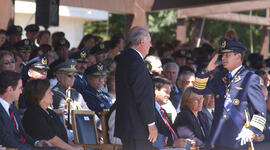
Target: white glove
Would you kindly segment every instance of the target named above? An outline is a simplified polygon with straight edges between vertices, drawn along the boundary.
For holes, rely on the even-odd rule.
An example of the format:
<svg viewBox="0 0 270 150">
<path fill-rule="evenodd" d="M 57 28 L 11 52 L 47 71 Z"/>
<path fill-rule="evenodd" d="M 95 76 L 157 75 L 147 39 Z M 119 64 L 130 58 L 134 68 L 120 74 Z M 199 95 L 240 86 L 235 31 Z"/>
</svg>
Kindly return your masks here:
<svg viewBox="0 0 270 150">
<path fill-rule="evenodd" d="M 244 127 L 243 127 L 242 131 L 239 133 L 237 138 L 235 139 L 237 140 L 241 139 L 241 146 L 246 144 L 247 142 L 252 141 L 252 135 L 254 134 L 253 131 L 250 130 Z"/>
</svg>

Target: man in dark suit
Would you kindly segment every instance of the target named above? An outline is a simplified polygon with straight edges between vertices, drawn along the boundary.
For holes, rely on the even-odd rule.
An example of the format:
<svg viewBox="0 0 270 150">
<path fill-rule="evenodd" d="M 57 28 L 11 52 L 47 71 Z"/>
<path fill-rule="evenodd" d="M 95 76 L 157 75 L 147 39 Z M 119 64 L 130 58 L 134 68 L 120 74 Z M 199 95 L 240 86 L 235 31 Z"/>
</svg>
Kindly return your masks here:
<svg viewBox="0 0 270 150">
<path fill-rule="evenodd" d="M 159 148 L 163 148 L 164 145 L 182 148 L 186 147 L 187 143 L 187 139 L 177 137 L 177 133 L 174 130 L 172 126 L 172 122 L 170 118 L 162 107 L 162 105 L 164 105 L 168 103 L 170 97 L 171 87 L 171 81 L 163 77 L 159 76 L 154 76 L 153 79 L 154 86 L 155 92 L 155 107 L 156 121 L 156 125 L 158 129 L 158 139 L 154 144 L 155 147 Z"/>
<path fill-rule="evenodd" d="M 208 82 L 209 76 L 209 71 L 213 71 L 218 66 L 217 61 L 218 55 L 216 54 L 205 69 L 205 72 L 200 73 L 201 77 L 200 78 L 201 83 L 193 86 L 201 87 L 207 83 L 207 86 L 212 90 L 215 95 L 215 112 L 210 135 L 210 144 L 218 150 L 238 150 L 247 149 L 249 142 L 253 140 L 256 135 L 261 135 L 265 125 L 266 105 L 263 93 L 259 83 L 259 77 L 255 74 L 251 72 L 242 65 L 242 61 L 244 57 L 244 53 L 248 49 L 239 42 L 226 39 L 224 39 L 221 45 L 222 64 L 225 69 L 216 72 L 213 79 Z M 248 117 L 245 116 L 249 112 L 251 119 L 250 123 L 246 121 Z"/>
<path fill-rule="evenodd" d="M 13 104 L 14 100 L 18 100 L 19 96 L 22 92 L 22 82 L 20 74 L 15 72 L 9 71 L 4 71 L 0 73 L 0 134 L 0 145 L 2 145 L 9 148 L 17 148 L 21 150 L 30 150 L 35 148 L 33 147 L 39 147 L 47 145 L 50 145 L 50 143 L 44 140 L 40 140 L 40 141 L 32 139 L 25 131 L 22 125 L 20 117 L 18 112 Z"/>
<path fill-rule="evenodd" d="M 211 128 L 212 123 L 214 114 L 215 101 L 213 93 L 208 89 L 207 88 L 206 93 L 207 94 L 203 95 L 204 99 L 202 111 L 207 117 L 209 126 Z"/>
<path fill-rule="evenodd" d="M 127 40 L 129 48 L 125 50 L 116 58 L 118 64 L 116 70 L 116 113 L 115 132 L 115 136 L 120 138 L 123 144 L 123 150 L 152 150 L 152 143 L 156 141 L 158 132 L 155 124 L 156 116 L 155 118 L 154 95 L 153 84 L 149 73 L 146 67 L 144 62 L 144 58 L 147 54 L 151 45 L 151 38 L 147 30 L 142 27 L 136 26 L 131 29 L 127 36 Z"/>
</svg>

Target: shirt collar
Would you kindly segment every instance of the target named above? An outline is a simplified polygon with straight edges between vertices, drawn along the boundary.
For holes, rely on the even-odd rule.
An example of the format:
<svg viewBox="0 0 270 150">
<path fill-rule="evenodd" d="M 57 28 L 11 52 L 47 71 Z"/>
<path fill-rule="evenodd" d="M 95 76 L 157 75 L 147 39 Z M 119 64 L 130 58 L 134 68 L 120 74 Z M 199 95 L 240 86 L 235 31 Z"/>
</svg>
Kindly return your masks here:
<svg viewBox="0 0 270 150">
<path fill-rule="evenodd" d="M 140 55 L 142 59 L 144 59 L 142 55 L 139 51 L 134 48 L 131 48 L 134 50 Z"/>
<path fill-rule="evenodd" d="M 235 69 L 231 72 L 230 72 L 233 78 L 234 76 L 242 66 L 241 64 L 240 66 Z"/>
<path fill-rule="evenodd" d="M 9 115 L 10 115 L 9 112 L 9 108 L 10 104 L 6 101 L 0 97 L 0 102 L 3 107 L 7 113 Z"/>
<path fill-rule="evenodd" d="M 162 116 L 160 111 L 161 107 L 155 100 L 155 107 L 159 113 L 160 115 L 161 116 Z"/>
</svg>

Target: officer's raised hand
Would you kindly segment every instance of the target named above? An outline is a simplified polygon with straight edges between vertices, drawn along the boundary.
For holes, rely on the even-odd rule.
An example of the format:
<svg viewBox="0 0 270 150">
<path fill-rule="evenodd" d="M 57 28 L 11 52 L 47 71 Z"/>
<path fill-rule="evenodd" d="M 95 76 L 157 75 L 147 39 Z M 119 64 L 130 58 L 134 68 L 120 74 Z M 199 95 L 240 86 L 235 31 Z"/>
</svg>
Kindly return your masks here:
<svg viewBox="0 0 270 150">
<path fill-rule="evenodd" d="M 219 54 L 215 54 L 215 55 L 211 60 L 205 70 L 205 71 L 209 72 L 215 70 L 218 65 L 217 63 L 218 55 Z"/>
</svg>

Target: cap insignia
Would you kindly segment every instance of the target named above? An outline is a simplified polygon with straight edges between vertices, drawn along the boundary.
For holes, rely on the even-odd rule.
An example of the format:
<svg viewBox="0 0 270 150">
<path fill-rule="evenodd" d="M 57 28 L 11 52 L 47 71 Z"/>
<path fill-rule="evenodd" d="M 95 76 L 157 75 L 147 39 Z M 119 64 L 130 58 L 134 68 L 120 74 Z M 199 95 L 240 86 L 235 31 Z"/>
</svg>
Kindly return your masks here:
<svg viewBox="0 0 270 150">
<path fill-rule="evenodd" d="M 103 65 L 102 64 L 98 64 L 97 67 L 98 72 L 99 71 L 103 71 Z"/>
<path fill-rule="evenodd" d="M 24 45 L 27 45 L 25 46 L 29 45 L 29 41 L 27 40 L 25 40 L 24 43 Z"/>
<path fill-rule="evenodd" d="M 63 40 L 60 40 L 60 44 L 63 45 L 65 44 L 65 40 L 61 39 Z"/>
<path fill-rule="evenodd" d="M 41 60 L 42 65 L 43 64 L 47 64 L 47 60 L 44 56 Z"/>
<path fill-rule="evenodd" d="M 81 58 L 85 58 L 86 56 L 86 52 L 82 51 L 80 54 Z"/>
<path fill-rule="evenodd" d="M 104 47 L 104 44 L 100 44 L 100 49 L 104 49 L 105 45 Z"/>
<path fill-rule="evenodd" d="M 226 41 L 224 40 L 221 45 L 221 48 L 225 48 L 226 46 Z"/>
</svg>

